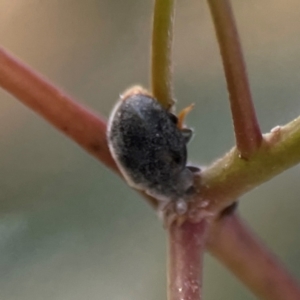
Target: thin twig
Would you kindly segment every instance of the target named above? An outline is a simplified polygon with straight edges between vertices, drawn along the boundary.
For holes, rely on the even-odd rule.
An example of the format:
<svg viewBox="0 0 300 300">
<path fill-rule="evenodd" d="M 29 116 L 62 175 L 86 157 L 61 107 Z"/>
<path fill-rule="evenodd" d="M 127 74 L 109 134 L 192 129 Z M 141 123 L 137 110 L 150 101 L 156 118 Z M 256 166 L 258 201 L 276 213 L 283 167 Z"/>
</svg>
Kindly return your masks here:
<svg viewBox="0 0 300 300">
<path fill-rule="evenodd" d="M 168 268 L 169 272 L 168 283 L 168 300 L 179 300 L 183 299 L 196 300 L 202 300 L 202 283 L 203 261 L 203 256 L 205 249 L 205 244 L 207 228 L 206 221 L 199 222 L 201 223 L 194 224 L 186 222 L 181 226 L 174 225 L 169 228 L 169 256 Z"/>
<path fill-rule="evenodd" d="M 155 98 L 167 109 L 171 108 L 174 103 L 172 92 L 172 71 L 171 60 L 173 36 L 173 28 L 175 8 L 174 4 L 175 0 L 156 0 L 155 2 L 153 22 L 152 41 L 152 51 L 151 64 L 152 62 L 151 70 L 152 92 Z"/>
<path fill-rule="evenodd" d="M 40 115 L 59 130 L 68 136 L 91 154 L 97 158 L 108 167 L 118 172 L 118 169 L 108 150 L 106 139 L 106 122 L 102 117 L 93 113 L 77 103 L 68 95 L 54 86 L 40 75 L 14 57 L 3 49 L 0 48 L 0 85 L 8 92 L 13 95 L 24 104 Z"/>
<path fill-rule="evenodd" d="M 203 221 L 197 224 L 192 224 L 186 221 L 181 227 L 174 224 L 169 228 L 168 279 L 168 300 L 180 300 L 184 299 L 195 300 L 202 300 L 202 261 L 204 250 L 204 241 L 206 229 L 206 222 Z M 174 16 L 175 9 L 174 0 L 155 0 L 152 42 L 152 91 L 154 96 L 166 109 L 170 109 L 174 103 L 172 92 L 172 75 L 171 62 Z"/>
<path fill-rule="evenodd" d="M 244 61 L 242 51 L 236 26 L 230 3 L 230 0 L 208 0 L 216 31 L 224 67 L 230 99 L 231 108 L 237 147 L 240 152 L 241 157 L 248 159 L 252 155 L 259 149 L 262 139 L 261 133 L 253 104 Z"/>
<path fill-rule="evenodd" d="M 236 214 L 232 214 L 221 219 L 219 224 L 214 224 L 214 229 L 210 234 L 210 240 L 208 240 L 208 247 L 209 251 L 234 273 L 259 299 L 278 300 L 296 300 L 300 299 L 300 288 L 292 277 L 278 261 L 274 256 L 255 236 Z"/>
</svg>

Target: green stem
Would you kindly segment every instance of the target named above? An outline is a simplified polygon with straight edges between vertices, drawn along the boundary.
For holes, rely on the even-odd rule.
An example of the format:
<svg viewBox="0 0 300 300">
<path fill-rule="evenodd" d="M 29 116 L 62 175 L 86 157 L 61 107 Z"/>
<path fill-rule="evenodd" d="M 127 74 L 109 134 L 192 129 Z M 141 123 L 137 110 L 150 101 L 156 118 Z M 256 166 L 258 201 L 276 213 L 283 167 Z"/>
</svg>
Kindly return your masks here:
<svg viewBox="0 0 300 300">
<path fill-rule="evenodd" d="M 196 203 L 201 204 L 204 200 L 209 204 L 205 209 L 210 212 L 217 213 L 221 211 L 242 195 L 300 162 L 300 117 L 284 126 L 275 128 L 269 134 L 265 134 L 262 145 L 256 154 L 248 161 L 241 159 L 238 150 L 234 148 L 224 156 L 202 172 L 201 180 L 199 180 L 199 193 Z"/>
<path fill-rule="evenodd" d="M 173 28 L 175 8 L 174 0 L 156 0 L 155 2 L 153 22 L 152 45 L 152 55 L 151 59 L 152 67 L 151 73 L 152 91 L 154 96 L 166 109 L 170 109 L 174 103 L 172 92 L 172 73 L 171 60 L 173 36 Z"/>
</svg>

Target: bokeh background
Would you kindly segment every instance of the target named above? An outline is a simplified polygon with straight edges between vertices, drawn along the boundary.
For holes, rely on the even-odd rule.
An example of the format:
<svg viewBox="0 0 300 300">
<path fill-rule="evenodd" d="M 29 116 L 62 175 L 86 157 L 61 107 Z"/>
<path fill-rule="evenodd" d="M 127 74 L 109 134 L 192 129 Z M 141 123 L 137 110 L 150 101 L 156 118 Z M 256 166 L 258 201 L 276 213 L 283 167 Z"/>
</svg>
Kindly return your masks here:
<svg viewBox="0 0 300 300">
<path fill-rule="evenodd" d="M 0 299 L 12 300 L 141 299 L 146 300 L 165 299 L 165 268 L 166 236 L 154 213 L 141 198 L 110 171 L 4 91 L 0 92 Z M 94 111 L 107 117 L 120 92 L 132 84 L 138 83 L 148 86 L 149 68 L 149 49 L 153 1 L 69 0 L 58 1 L 16 0 L 0 0 L 0 39 L 2 45 Z M 300 114 L 300 2 L 295 0 L 235 1 L 233 5 L 243 45 L 259 120 L 264 133 L 275 126 L 284 124 Z M 202 165 L 208 164 L 232 147 L 234 139 L 224 78 L 217 45 L 206 1 L 178 1 L 174 50 L 175 86 L 179 109 L 193 102 L 197 104 L 187 123 L 196 130 L 196 135 L 189 147 L 189 160 Z M 300 278 L 300 206 L 299 165 L 242 197 L 240 207 L 241 213 L 264 242 L 273 250 L 296 277 Z M 205 260 L 204 295 L 206 300 L 227 299 L 256 299 L 232 275 L 207 254 Z"/>
</svg>

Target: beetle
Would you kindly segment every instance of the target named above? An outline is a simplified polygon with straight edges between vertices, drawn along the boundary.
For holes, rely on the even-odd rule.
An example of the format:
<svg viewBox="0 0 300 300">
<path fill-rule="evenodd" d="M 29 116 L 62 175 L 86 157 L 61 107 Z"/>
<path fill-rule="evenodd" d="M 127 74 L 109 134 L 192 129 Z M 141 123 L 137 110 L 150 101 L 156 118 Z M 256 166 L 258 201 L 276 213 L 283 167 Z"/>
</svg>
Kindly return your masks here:
<svg viewBox="0 0 300 300">
<path fill-rule="evenodd" d="M 194 174 L 199 172 L 198 167 L 187 166 L 187 144 L 191 139 L 193 132 L 191 129 L 184 127 L 183 122 L 185 115 L 192 109 L 193 105 L 189 106 L 180 113 L 178 117 L 165 108 L 147 91 L 139 86 L 135 86 L 126 91 L 121 95 L 112 112 L 108 121 L 107 138 L 110 151 L 120 170 L 129 185 L 135 189 L 143 191 L 147 194 L 154 197 L 159 201 L 159 205 L 163 210 L 170 204 L 175 204 L 175 213 L 181 215 L 187 212 L 187 202 L 195 192 L 194 181 Z"/>
</svg>

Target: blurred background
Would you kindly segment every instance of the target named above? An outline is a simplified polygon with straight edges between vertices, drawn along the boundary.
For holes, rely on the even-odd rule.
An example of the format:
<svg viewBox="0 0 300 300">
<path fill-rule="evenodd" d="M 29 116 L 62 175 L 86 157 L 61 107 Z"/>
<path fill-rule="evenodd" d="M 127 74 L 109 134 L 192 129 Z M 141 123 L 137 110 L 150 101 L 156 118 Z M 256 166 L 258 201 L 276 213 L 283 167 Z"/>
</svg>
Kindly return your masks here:
<svg viewBox="0 0 300 300">
<path fill-rule="evenodd" d="M 12 97 L 1 90 L 0 97 L 0 298 L 8 300 L 129 299 L 166 299 L 165 261 L 166 243 L 165 233 L 155 214 L 140 197 L 110 171 Z M 69 0 L 60 1 L 14 0 L 0 0 L 0 39 L 2 45 L 94 111 L 107 117 L 119 94 L 130 85 L 138 83 L 148 86 L 149 70 L 149 49 L 153 1 Z M 295 0 L 235 1 L 233 5 L 246 58 L 255 104 L 262 129 L 265 133 L 277 125 L 282 125 L 300 115 L 300 2 Z M 186 122 L 195 129 L 196 135 L 189 147 L 189 160 L 206 166 L 233 146 L 234 140 L 226 89 L 219 53 L 206 1 L 178 1 L 174 50 L 175 86 L 178 110 L 193 102 L 197 105 Z M 296 277 L 300 278 L 300 240 L 299 233 L 300 189 L 299 182 L 300 170 L 297 166 L 241 198 L 240 211 L 244 218 L 268 246 L 273 250 Z M 256 299 L 232 275 L 210 256 L 205 256 L 204 294 L 206 300 L 227 299 Z"/>
</svg>

